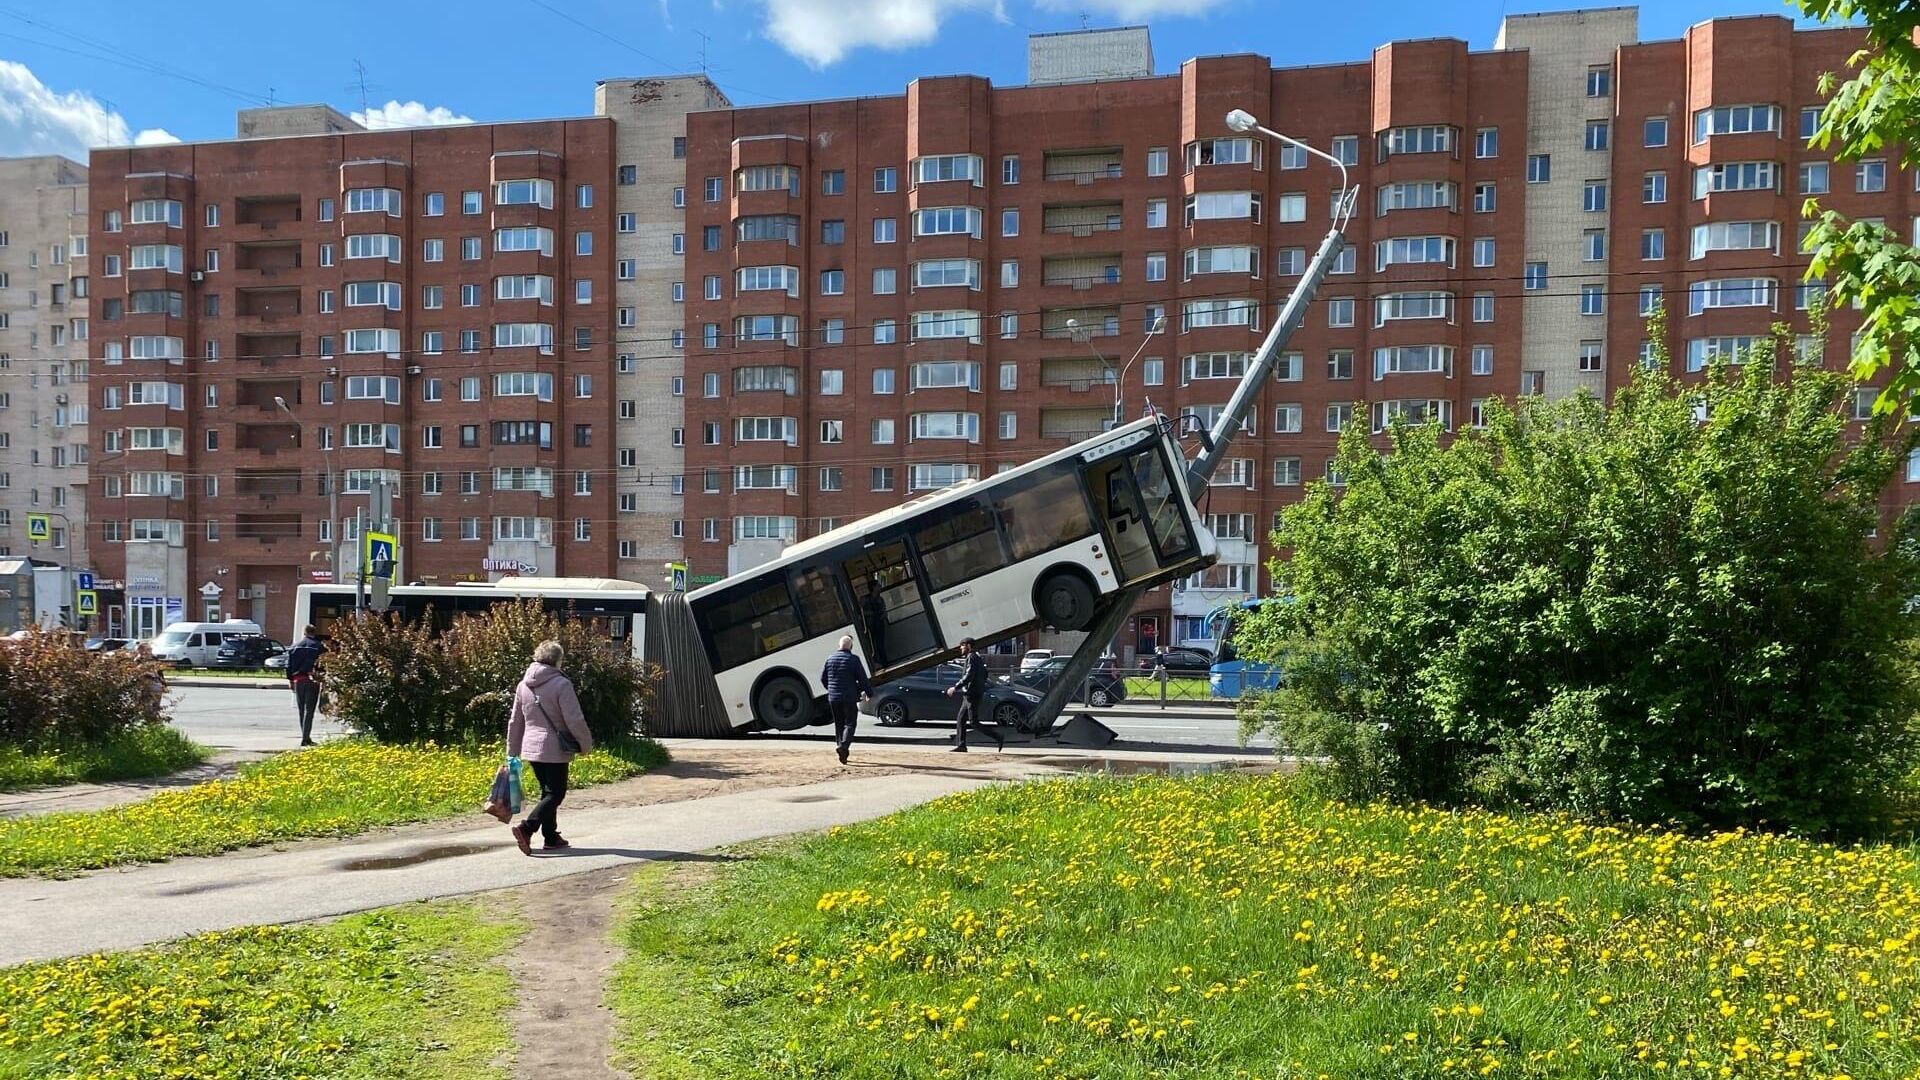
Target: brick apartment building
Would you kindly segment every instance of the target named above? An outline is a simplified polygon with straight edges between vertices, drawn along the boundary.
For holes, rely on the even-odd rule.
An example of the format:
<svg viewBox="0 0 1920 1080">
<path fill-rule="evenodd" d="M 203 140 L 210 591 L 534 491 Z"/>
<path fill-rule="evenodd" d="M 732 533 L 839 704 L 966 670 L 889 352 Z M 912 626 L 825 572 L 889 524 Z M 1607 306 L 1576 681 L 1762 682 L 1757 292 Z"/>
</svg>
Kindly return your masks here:
<svg viewBox="0 0 1920 1080">
<path fill-rule="evenodd" d="M 87 169 L 58 155 L 0 160 L 0 565 L 0 633 L 31 625 L 75 625 L 70 571 L 85 568 L 88 555 L 86 520 L 87 409 L 84 397 L 88 342 Z M 38 540 L 28 535 L 29 515 L 48 518 L 48 536 Z"/>
<path fill-rule="evenodd" d="M 372 132 L 322 106 L 243 113 L 242 141 L 97 151 L 91 168 L 94 525 L 98 567 L 134 629 L 206 609 L 285 622 L 293 584 L 325 577 L 330 559 L 324 466 L 338 472 L 346 520 L 376 474 L 399 478 L 407 577 L 441 582 L 500 575 L 500 566 L 658 582 L 662 562 L 685 557 L 697 584 L 773 557 L 785 544 L 964 477 L 987 475 L 1153 407 L 1205 415 L 1221 406 L 1328 225 L 1336 176 L 1325 163 L 1224 127 L 1231 108 L 1341 156 L 1361 190 L 1349 248 L 1204 502 L 1224 558 L 1207 576 L 1150 594 L 1121 647 L 1204 638 L 1207 611 L 1259 589 L 1264 536 L 1277 511 L 1327 470 L 1342 426 L 1423 415 L 1462 430 L 1488 398 L 1617 389 L 1643 357 L 1647 305 L 1666 303 L 1678 372 L 1783 320 L 1804 325 L 1801 258 L 1791 237 L 1804 194 L 1905 227 L 1920 209 L 1894 162 L 1834 165 L 1801 138 L 1820 72 L 1840 69 L 1860 35 L 1757 16 L 1701 22 L 1675 41 L 1641 43 L 1633 7 L 1507 17 L 1491 51 L 1450 39 L 1392 42 L 1356 63 L 1277 69 L 1261 55 L 1203 57 L 1156 76 L 1144 28 L 1035 36 L 1026 87 L 963 76 L 918 79 L 902 95 L 736 109 L 704 78 L 620 79 L 597 84 L 594 119 Z M 1839 363 L 1855 316 L 1837 312 L 1825 356 Z"/>
<path fill-rule="evenodd" d="M 1853 30 L 1795 31 L 1784 17 L 1730 18 L 1695 25 L 1680 41 L 1639 44 L 1635 8 L 1507 18 L 1495 50 L 1476 52 L 1454 39 L 1387 43 L 1366 62 L 1278 70 L 1260 55 L 1194 58 L 1175 75 L 1067 81 L 1001 89 L 975 77 L 920 78 L 903 95 L 696 113 L 688 119 L 686 548 L 697 580 L 752 566 L 788 543 L 966 476 L 982 476 L 1087 436 L 1120 412 L 1211 413 L 1221 407 L 1328 224 L 1336 175 L 1322 162 L 1225 128 L 1232 108 L 1343 158 L 1362 191 L 1346 261 L 1329 280 L 1204 507 L 1223 544 L 1223 562 L 1204 577 L 1148 597 L 1121 647 L 1204 637 L 1204 614 L 1261 586 L 1262 539 L 1278 511 L 1328 468 L 1342 426 L 1424 415 L 1461 430 L 1491 396 L 1604 392 L 1623 383 L 1642 354 L 1641 285 L 1658 284 L 1673 303 L 1671 351 L 1681 371 L 1795 313 L 1796 282 L 1805 265 L 1790 237 L 1803 193 L 1830 191 L 1838 209 L 1906 222 L 1909 181 L 1877 167 L 1834 166 L 1827 186 L 1808 186 L 1802 125 L 1821 71 L 1838 70 L 1861 39 Z M 1114 71 L 1113 30 L 1089 35 L 1087 54 L 1105 75 Z M 1853 324 L 1837 313 L 1828 356 L 1840 357 Z"/>
<path fill-rule="evenodd" d="M 143 636 L 172 619 L 239 615 L 289 633 L 296 585 L 355 573 L 359 554 L 351 533 L 377 479 L 394 484 L 408 580 L 483 580 L 500 564 L 540 574 L 610 577 L 613 572 L 613 120 L 599 118 L 366 132 L 331 110 L 310 108 L 301 124 L 241 116 L 281 137 L 95 151 L 89 216 L 97 268 L 90 302 L 93 336 L 93 540 L 109 618 Z M 339 486 L 340 521 L 329 520 L 328 472 Z"/>
</svg>

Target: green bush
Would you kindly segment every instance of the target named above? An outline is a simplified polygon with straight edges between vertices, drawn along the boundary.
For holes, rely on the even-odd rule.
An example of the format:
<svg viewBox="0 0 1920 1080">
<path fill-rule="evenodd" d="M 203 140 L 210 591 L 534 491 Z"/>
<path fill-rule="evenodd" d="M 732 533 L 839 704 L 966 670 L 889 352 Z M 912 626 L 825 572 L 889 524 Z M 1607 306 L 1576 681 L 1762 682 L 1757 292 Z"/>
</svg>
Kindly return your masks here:
<svg viewBox="0 0 1920 1080">
<path fill-rule="evenodd" d="M 1775 343 L 1765 342 L 1738 367 L 1715 366 L 1691 386 L 1644 372 L 1608 407 L 1590 397 L 1490 410 L 1486 430 L 1464 432 L 1445 446 L 1431 427 L 1393 429 L 1386 454 L 1353 429 L 1338 452 L 1345 488 L 1318 486 L 1285 513 L 1274 537 L 1276 589 L 1293 602 L 1268 605 L 1250 622 L 1244 651 L 1260 660 L 1287 656 L 1288 685 L 1249 713 L 1246 726 L 1266 729 L 1293 752 L 1324 759 L 1321 779 L 1346 796 L 1557 808 L 1599 818 L 1841 832 L 1870 822 L 1916 761 L 1915 617 L 1905 607 L 1920 590 L 1920 550 L 1912 518 L 1882 522 L 1877 503 L 1913 440 L 1884 415 L 1851 439 L 1839 409 L 1854 387 L 1839 374 L 1799 368 L 1777 380 Z"/>
<path fill-rule="evenodd" d="M 431 634 L 431 617 L 411 624 L 394 615 L 368 615 L 338 622 L 322 662 L 327 711 L 351 728 L 390 743 L 436 742 L 458 744 L 499 740 L 504 734 L 513 691 L 529 664 L 535 645 L 547 639 L 559 640 L 567 652 L 561 668 L 573 682 L 596 740 L 611 741 L 643 734 L 643 711 L 652 690 L 649 670 L 589 623 L 545 611 L 536 600 L 516 600 L 456 619 L 445 635 Z"/>
<path fill-rule="evenodd" d="M 37 633 L 0 643 L 0 745 L 27 750 L 45 750 L 66 746 L 97 744 L 140 727 L 165 723 L 163 664 L 128 652 L 96 653 L 79 648 L 70 635 Z"/>
</svg>

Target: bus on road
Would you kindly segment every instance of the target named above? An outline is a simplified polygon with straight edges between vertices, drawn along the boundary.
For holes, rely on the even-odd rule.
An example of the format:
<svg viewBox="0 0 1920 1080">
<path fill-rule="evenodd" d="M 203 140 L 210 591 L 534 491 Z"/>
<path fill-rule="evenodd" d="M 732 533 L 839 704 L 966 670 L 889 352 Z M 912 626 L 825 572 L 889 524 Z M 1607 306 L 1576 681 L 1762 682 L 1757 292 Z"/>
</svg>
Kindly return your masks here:
<svg viewBox="0 0 1920 1080">
<path fill-rule="evenodd" d="M 991 643 L 1037 625 L 1080 631 L 1094 623 L 1101 597 L 1130 585 L 1152 585 L 1195 573 L 1217 560 L 1216 543 L 1196 512 L 1172 419 L 1154 414 L 984 480 L 966 481 L 787 548 L 781 558 L 688 594 L 687 601 L 734 729 L 803 727 L 822 714 L 821 668 L 842 635 L 851 635 L 876 684 L 901 677 L 954 655 L 962 638 Z"/>
<path fill-rule="evenodd" d="M 446 631 L 458 615 L 480 613 L 495 604 L 523 597 L 537 598 L 547 610 L 595 622 L 612 640 L 628 642 L 634 657 L 642 657 L 644 621 L 652 595 L 644 585 L 611 579 L 510 577 L 497 582 L 394 586 L 389 589 L 389 611 L 412 623 L 431 616 L 435 633 Z M 298 640 L 305 625 L 315 625 L 325 637 L 335 621 L 352 616 L 356 605 L 356 585 L 307 584 L 298 587 L 293 625 L 288 641 Z"/>
<path fill-rule="evenodd" d="M 1219 648 L 1209 673 L 1210 692 L 1214 698 L 1238 699 L 1247 694 L 1270 691 L 1279 688 L 1282 676 L 1281 668 L 1277 665 L 1246 660 L 1241 654 L 1236 634 L 1243 627 L 1245 619 L 1267 604 L 1285 602 L 1275 598 L 1254 598 L 1218 608 L 1208 616 Z"/>
</svg>

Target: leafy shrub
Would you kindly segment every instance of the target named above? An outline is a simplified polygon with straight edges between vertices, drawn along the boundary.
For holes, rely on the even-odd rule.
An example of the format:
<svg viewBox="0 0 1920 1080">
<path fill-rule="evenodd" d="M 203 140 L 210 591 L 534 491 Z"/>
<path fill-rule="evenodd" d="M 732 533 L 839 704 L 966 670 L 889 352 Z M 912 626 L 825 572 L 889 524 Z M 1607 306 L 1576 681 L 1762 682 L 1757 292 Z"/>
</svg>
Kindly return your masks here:
<svg viewBox="0 0 1920 1080">
<path fill-rule="evenodd" d="M 573 681 L 590 728 L 599 742 L 641 735 L 643 711 L 652 691 L 648 669 L 589 623 L 545 611 L 536 600 L 516 600 L 458 618 L 443 636 L 430 633 L 431 617 L 411 624 L 394 615 L 369 615 L 337 623 L 322 664 L 328 711 L 351 728 L 392 744 L 431 741 L 458 744 L 498 740 L 503 736 L 513 693 L 539 641 L 558 639 L 567 653 L 561 669 Z"/>
<path fill-rule="evenodd" d="M 1443 444 L 1431 428 L 1395 428 L 1383 454 L 1357 429 L 1341 441 L 1342 491 L 1320 485 L 1284 514 L 1273 547 L 1292 553 L 1272 565 L 1277 589 L 1294 602 L 1268 605 L 1250 622 L 1243 651 L 1262 660 L 1285 656 L 1289 682 L 1247 718 L 1297 753 L 1324 758 L 1323 779 L 1348 796 L 1556 808 L 1600 818 L 1831 831 L 1857 827 L 1875 816 L 1874 804 L 1912 770 L 1916 757 L 1915 618 L 1904 607 L 1920 590 L 1920 543 L 1911 517 L 1883 533 L 1877 502 L 1912 441 L 1883 416 L 1850 441 L 1840 410 L 1853 385 L 1838 374 L 1801 368 L 1776 381 L 1774 343 L 1762 344 L 1736 369 L 1720 364 L 1693 386 L 1645 372 L 1608 407 L 1589 397 L 1489 410 L 1488 427 Z"/>
<path fill-rule="evenodd" d="M 165 723 L 163 664 L 128 652 L 96 653 L 77 647 L 69 636 L 38 633 L 0 643 L 0 744 L 32 751 L 98 743 L 140 727 Z"/>
</svg>

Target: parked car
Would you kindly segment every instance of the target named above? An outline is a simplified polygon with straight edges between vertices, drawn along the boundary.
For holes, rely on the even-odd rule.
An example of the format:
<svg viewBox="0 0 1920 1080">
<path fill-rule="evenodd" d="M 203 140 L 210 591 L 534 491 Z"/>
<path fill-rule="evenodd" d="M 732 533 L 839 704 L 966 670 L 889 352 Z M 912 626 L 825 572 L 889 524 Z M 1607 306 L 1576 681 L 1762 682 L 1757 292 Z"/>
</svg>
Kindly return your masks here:
<svg viewBox="0 0 1920 1080">
<path fill-rule="evenodd" d="M 1098 661 L 1088 679 L 1074 691 L 1070 700 L 1098 707 L 1104 707 L 1124 701 L 1127 695 L 1124 679 L 1117 672 L 1113 657 L 1106 655 Z M 1010 684 L 1027 688 L 1044 695 L 1065 670 L 1070 658 L 1056 655 L 1032 670 L 1019 672 L 1005 678 Z"/>
<path fill-rule="evenodd" d="M 287 648 L 277 641 L 260 635 L 230 636 L 219 649 L 211 666 L 215 668 L 242 669 L 258 669 L 266 667 L 271 659 L 285 654 Z"/>
<path fill-rule="evenodd" d="M 1164 649 L 1157 657 L 1148 659 L 1149 669 L 1157 662 L 1164 663 L 1169 674 L 1176 676 L 1194 675 L 1203 676 L 1208 675 L 1214 662 L 1214 654 L 1204 649 L 1187 646 L 1175 646 Z"/>
<path fill-rule="evenodd" d="M 92 652 L 108 652 L 126 649 L 131 639 L 101 637 L 88 639 L 85 643 L 85 650 Z"/>
<path fill-rule="evenodd" d="M 280 653 L 269 657 L 264 661 L 264 665 L 267 669 L 278 670 L 284 670 L 287 666 L 288 659 L 285 650 Z"/>
<path fill-rule="evenodd" d="M 1054 656 L 1053 650 L 1047 649 L 1031 649 L 1024 654 L 1019 665 L 1019 672 L 1024 673 L 1034 670 Z"/>
<path fill-rule="evenodd" d="M 961 664 L 945 663 L 875 687 L 861 706 L 861 711 L 876 716 L 883 726 L 906 726 L 922 721 L 953 721 L 957 719 L 960 702 L 959 696 L 948 697 L 944 691 L 958 682 L 961 674 Z M 1018 728 L 1042 701 L 1042 695 L 1028 688 L 990 681 L 985 694 L 986 718 L 1003 727 Z"/>
<path fill-rule="evenodd" d="M 230 637 L 261 636 L 263 632 L 259 625 L 250 621 L 236 619 L 221 623 L 181 622 L 170 624 L 150 643 L 154 658 L 185 668 L 212 666 L 220 650 Z"/>
</svg>

